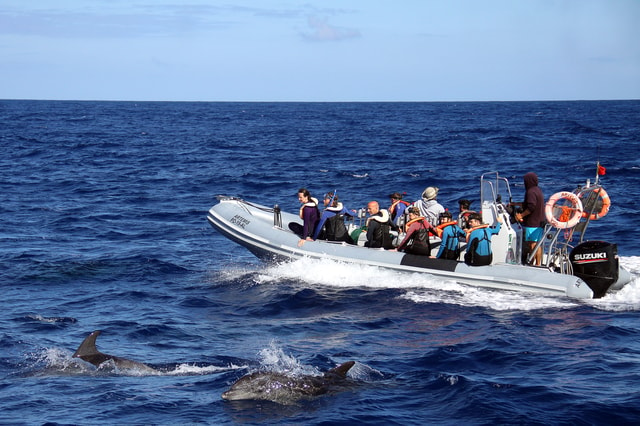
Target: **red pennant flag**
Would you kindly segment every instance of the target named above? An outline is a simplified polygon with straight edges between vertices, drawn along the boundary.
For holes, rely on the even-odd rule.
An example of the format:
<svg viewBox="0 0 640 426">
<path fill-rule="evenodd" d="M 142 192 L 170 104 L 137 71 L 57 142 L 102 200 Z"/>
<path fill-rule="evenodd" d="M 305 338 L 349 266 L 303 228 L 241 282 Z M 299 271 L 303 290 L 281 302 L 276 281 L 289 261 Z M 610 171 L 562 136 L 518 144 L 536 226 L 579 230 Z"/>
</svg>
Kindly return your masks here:
<svg viewBox="0 0 640 426">
<path fill-rule="evenodd" d="M 606 174 L 606 168 L 600 165 L 598 165 L 598 172 L 597 170 L 598 175 L 602 176 Z"/>
</svg>

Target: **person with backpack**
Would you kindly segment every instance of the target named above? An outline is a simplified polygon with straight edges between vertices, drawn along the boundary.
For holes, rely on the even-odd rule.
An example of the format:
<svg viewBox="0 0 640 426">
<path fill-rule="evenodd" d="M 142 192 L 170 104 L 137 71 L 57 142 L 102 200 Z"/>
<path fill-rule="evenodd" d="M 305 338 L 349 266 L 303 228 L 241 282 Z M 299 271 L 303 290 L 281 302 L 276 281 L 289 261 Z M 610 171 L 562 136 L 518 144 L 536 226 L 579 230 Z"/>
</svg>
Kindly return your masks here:
<svg viewBox="0 0 640 426">
<path fill-rule="evenodd" d="M 429 232 L 431 231 L 436 235 L 436 230 L 425 218 L 420 215 L 420 208 L 413 206 L 407 208 L 409 215 L 409 220 L 405 226 L 406 228 L 406 234 L 403 240 L 397 247 L 396 251 L 403 251 L 410 254 L 423 255 L 430 256 L 431 250 L 429 239 Z"/>
<path fill-rule="evenodd" d="M 492 227 L 482 223 L 482 216 L 478 213 L 474 213 L 469 216 L 468 221 L 471 228 L 467 237 L 467 248 L 464 258 L 466 265 L 475 266 L 491 265 L 493 258 L 491 244 L 491 235 L 499 233 L 501 226 L 502 220 L 498 214 L 496 225 Z"/>
</svg>

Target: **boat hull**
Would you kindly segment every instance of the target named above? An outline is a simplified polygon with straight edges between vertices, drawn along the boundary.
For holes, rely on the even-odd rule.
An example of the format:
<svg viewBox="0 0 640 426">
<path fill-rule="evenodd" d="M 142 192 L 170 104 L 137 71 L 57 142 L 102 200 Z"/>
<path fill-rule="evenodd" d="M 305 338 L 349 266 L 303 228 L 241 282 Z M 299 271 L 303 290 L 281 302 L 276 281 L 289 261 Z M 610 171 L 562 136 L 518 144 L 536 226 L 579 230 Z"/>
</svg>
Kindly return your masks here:
<svg viewBox="0 0 640 426">
<path fill-rule="evenodd" d="M 568 296 L 574 298 L 593 298 L 594 294 L 591 288 L 581 279 L 575 276 L 557 273 L 543 267 L 535 267 L 516 264 L 498 263 L 486 266 L 470 266 L 462 262 L 427 257 L 380 249 L 372 249 L 340 242 L 316 241 L 306 241 L 302 246 L 298 247 L 299 237 L 287 228 L 290 221 L 300 223 L 298 216 L 285 212 L 281 212 L 281 226 L 275 226 L 274 209 L 231 197 L 220 197 L 220 202 L 210 209 L 207 216 L 209 223 L 225 237 L 246 248 L 257 257 L 266 261 L 274 261 L 298 259 L 305 257 L 368 265 L 412 273 L 426 273 L 444 280 L 452 280 L 469 285 L 506 290 L 524 291 Z M 619 287 L 630 280 L 630 274 L 621 268 L 620 278 L 614 287 Z"/>
</svg>

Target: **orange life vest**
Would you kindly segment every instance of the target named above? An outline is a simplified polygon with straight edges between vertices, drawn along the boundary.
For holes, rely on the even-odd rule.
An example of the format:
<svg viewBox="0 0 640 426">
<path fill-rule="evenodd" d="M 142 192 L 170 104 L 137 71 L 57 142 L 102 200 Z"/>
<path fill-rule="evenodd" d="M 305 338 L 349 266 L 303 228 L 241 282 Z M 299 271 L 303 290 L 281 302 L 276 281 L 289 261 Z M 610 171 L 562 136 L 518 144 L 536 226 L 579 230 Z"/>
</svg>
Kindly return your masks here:
<svg viewBox="0 0 640 426">
<path fill-rule="evenodd" d="M 427 222 L 425 218 L 420 216 L 407 222 L 405 225 L 405 230 L 404 228 L 405 233 L 408 232 L 409 228 L 410 228 L 411 224 L 422 221 L 425 222 Z M 427 229 L 429 229 L 429 226 L 425 223 L 423 223 L 423 226 Z"/>
<path fill-rule="evenodd" d="M 446 222 L 439 224 L 436 228 L 437 235 L 441 238 L 444 228 L 451 225 L 456 225 L 459 223 L 456 221 L 449 221 L 451 222 Z"/>
<path fill-rule="evenodd" d="M 401 203 L 406 204 L 404 205 L 409 206 L 411 203 L 408 202 L 403 200 L 397 200 L 392 203 L 388 210 L 391 215 L 393 215 L 395 211 L 398 204 Z"/>
<path fill-rule="evenodd" d="M 489 227 L 489 225 L 487 224 L 481 224 L 481 225 L 471 228 L 465 231 L 466 233 L 466 241 L 468 242 L 471 234 L 474 230 L 481 229 Z"/>
</svg>

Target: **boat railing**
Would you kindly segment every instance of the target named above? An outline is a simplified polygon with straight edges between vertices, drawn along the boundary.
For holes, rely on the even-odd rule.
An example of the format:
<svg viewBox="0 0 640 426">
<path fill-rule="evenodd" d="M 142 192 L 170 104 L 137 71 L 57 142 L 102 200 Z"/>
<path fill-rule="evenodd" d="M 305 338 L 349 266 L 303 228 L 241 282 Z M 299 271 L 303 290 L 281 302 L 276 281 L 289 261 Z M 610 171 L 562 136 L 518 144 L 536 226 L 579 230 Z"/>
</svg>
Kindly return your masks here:
<svg viewBox="0 0 640 426">
<path fill-rule="evenodd" d="M 602 199 L 601 195 L 606 193 L 600 184 L 591 185 L 588 179 L 586 185 L 577 187 L 573 192 L 581 200 L 583 213 L 581 220 L 573 227 L 561 229 L 556 228 L 547 222 L 544 231 L 545 238 L 538 242 L 535 248 L 529 256 L 527 262 L 531 261 L 534 254 L 539 247 L 543 247 L 544 253 L 544 265 L 561 273 L 573 274 L 573 270 L 569 255 L 576 246 L 584 242 L 586 231 L 591 220 L 602 208 Z"/>
<path fill-rule="evenodd" d="M 512 197 L 508 180 L 507 178 L 500 176 L 498 172 L 488 172 L 481 175 L 481 204 L 484 205 L 487 203 L 497 205 L 503 203 L 503 200 L 508 203 L 512 201 Z"/>
</svg>

